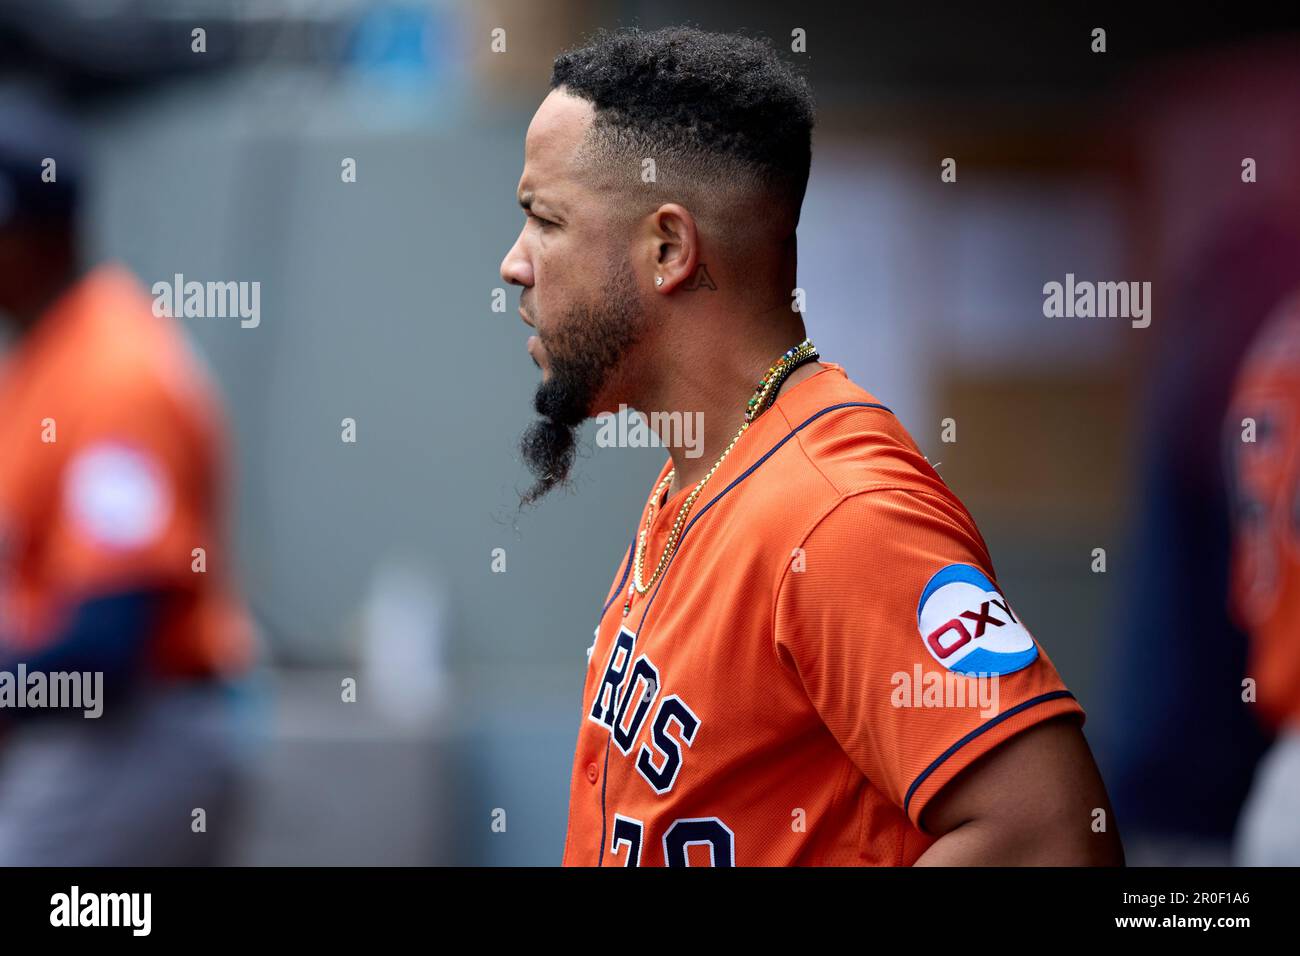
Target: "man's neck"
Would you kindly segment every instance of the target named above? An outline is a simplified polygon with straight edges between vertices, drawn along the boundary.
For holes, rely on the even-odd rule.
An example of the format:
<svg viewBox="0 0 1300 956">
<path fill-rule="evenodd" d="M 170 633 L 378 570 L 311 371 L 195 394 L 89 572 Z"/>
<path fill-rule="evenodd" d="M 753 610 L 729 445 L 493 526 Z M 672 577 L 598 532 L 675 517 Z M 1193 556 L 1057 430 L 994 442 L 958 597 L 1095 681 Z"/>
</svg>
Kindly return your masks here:
<svg viewBox="0 0 1300 956">
<path fill-rule="evenodd" d="M 669 497 L 703 479 L 735 437 L 744 420 L 746 403 L 754 393 L 757 383 L 781 354 L 803 339 L 802 324 L 795 330 L 767 335 L 763 340 L 750 340 L 743 345 L 717 349 L 706 355 L 688 350 L 669 375 L 664 377 L 665 391 L 645 412 L 664 411 L 681 413 L 660 420 L 660 438 L 669 449 L 675 474 L 668 490 Z M 808 363 L 795 370 L 783 383 L 772 400 L 819 370 L 817 363 Z M 679 434 L 665 434 L 664 426 L 680 422 Z"/>
</svg>

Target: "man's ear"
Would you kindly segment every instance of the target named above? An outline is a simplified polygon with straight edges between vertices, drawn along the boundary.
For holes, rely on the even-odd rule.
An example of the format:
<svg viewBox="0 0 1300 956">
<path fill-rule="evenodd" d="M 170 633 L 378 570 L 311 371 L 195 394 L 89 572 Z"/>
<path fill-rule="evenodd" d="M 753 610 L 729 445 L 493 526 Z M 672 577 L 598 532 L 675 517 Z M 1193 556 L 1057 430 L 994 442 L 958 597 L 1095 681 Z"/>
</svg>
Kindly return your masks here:
<svg viewBox="0 0 1300 956">
<path fill-rule="evenodd" d="M 652 243 L 652 262 L 655 292 L 667 294 L 692 278 L 699 264 L 699 242 L 696 222 L 689 210 L 679 204 L 667 202 L 649 216 L 647 240 Z"/>
</svg>

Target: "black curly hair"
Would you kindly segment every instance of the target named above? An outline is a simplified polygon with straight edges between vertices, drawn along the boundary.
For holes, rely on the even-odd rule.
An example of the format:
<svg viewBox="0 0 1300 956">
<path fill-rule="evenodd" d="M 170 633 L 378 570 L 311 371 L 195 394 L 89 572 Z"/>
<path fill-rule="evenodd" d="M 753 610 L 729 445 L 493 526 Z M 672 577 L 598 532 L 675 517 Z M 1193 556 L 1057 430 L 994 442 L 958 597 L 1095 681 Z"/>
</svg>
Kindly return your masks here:
<svg viewBox="0 0 1300 956">
<path fill-rule="evenodd" d="M 752 184 L 767 190 L 790 214 L 790 229 L 797 223 L 810 169 L 814 106 L 809 84 L 764 41 L 735 34 L 706 32 L 692 27 L 672 27 L 645 32 L 635 29 L 598 32 L 585 46 L 560 54 L 554 62 L 550 86 L 592 102 L 596 115 L 586 148 L 597 164 L 625 163 L 651 156 L 681 183 L 720 185 Z"/>
</svg>

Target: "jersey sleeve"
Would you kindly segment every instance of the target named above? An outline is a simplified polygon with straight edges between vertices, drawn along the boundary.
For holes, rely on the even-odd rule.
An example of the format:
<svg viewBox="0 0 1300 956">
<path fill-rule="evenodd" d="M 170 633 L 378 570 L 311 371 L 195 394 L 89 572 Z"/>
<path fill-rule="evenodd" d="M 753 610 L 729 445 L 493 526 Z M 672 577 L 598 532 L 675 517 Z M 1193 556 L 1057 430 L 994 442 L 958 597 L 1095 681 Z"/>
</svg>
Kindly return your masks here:
<svg viewBox="0 0 1300 956">
<path fill-rule="evenodd" d="M 176 405 L 161 388 L 141 383 L 105 398 L 73 420 L 59 423 L 58 441 L 70 445 L 53 478 L 38 567 L 52 591 L 71 601 L 128 588 L 189 588 L 197 586 L 196 571 L 215 557 L 207 553 L 214 543 L 209 540 L 211 487 L 206 450 L 194 440 Z M 202 565 L 196 566 L 195 548 L 203 548 Z"/>
<path fill-rule="evenodd" d="M 802 548 L 782 573 L 775 602 L 773 639 L 779 660 L 797 676 L 821 719 L 862 773 L 918 826 L 929 800 L 963 769 L 1021 731 L 1056 716 L 1084 713 L 994 580 L 986 549 L 964 508 L 935 494 L 894 489 L 864 492 L 844 498 L 806 534 Z"/>
</svg>

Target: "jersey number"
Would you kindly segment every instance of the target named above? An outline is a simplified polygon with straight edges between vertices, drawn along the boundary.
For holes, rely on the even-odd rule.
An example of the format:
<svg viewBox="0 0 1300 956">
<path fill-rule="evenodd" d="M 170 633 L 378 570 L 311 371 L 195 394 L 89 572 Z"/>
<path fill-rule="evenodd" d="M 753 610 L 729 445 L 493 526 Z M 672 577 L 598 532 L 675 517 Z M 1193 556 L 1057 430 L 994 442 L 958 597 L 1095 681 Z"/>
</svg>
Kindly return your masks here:
<svg viewBox="0 0 1300 956">
<path fill-rule="evenodd" d="M 663 845 L 665 864 L 670 867 L 689 867 L 688 847 L 695 845 L 708 846 L 711 865 L 717 867 L 735 867 L 734 834 L 718 817 L 703 818 L 682 818 L 675 821 L 664 834 Z M 611 855 L 618 856 L 621 846 L 626 848 L 625 867 L 640 867 L 644 823 L 616 812 L 610 848 Z"/>
</svg>

